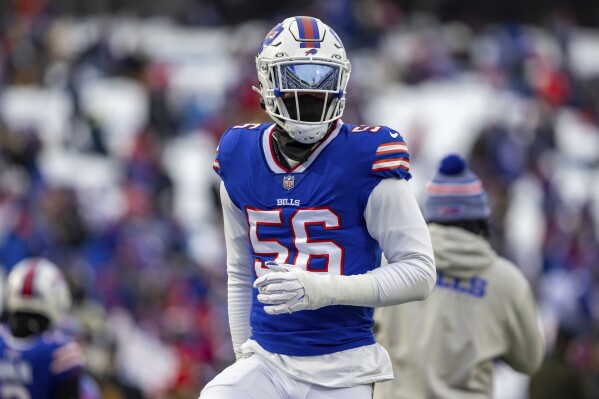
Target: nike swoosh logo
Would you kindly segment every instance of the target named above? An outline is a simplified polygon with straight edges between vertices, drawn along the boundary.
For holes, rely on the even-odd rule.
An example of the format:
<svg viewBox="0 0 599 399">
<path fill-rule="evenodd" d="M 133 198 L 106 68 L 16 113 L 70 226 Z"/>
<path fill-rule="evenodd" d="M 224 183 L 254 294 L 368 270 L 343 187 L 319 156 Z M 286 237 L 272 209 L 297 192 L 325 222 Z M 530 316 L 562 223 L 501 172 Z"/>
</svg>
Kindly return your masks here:
<svg viewBox="0 0 599 399">
<path fill-rule="evenodd" d="M 397 138 L 399 135 L 399 133 L 397 132 L 390 132 L 390 136 L 393 138 Z"/>
</svg>

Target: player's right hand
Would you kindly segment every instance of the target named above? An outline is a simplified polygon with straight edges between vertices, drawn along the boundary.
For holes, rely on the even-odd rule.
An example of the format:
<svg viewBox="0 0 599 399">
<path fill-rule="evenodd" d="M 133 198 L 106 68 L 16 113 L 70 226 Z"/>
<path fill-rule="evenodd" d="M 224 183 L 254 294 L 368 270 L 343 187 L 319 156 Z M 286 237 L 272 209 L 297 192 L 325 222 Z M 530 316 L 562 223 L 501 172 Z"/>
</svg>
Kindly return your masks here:
<svg viewBox="0 0 599 399">
<path fill-rule="evenodd" d="M 265 311 L 270 314 L 292 313 L 293 311 L 302 310 L 297 307 L 302 303 L 305 296 L 305 291 L 303 286 L 299 280 L 296 273 L 302 270 L 292 265 L 284 264 L 278 264 L 274 262 L 266 262 L 265 264 L 272 272 L 261 277 L 255 281 L 254 286 L 259 292 L 257 299 L 262 303 L 269 305 L 264 307 Z"/>
</svg>

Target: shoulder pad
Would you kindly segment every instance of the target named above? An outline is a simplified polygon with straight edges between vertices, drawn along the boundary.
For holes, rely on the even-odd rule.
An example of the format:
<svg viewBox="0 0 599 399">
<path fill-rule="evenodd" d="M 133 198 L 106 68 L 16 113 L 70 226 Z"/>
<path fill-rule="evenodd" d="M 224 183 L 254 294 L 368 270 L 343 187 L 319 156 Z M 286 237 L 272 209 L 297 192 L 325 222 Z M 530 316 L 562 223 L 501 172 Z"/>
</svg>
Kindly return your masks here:
<svg viewBox="0 0 599 399">
<path fill-rule="evenodd" d="M 409 180 L 411 177 L 409 170 L 410 157 L 407 145 L 400 133 L 389 127 L 382 125 L 357 125 L 345 124 L 344 128 L 349 136 L 356 135 L 356 137 L 360 137 L 360 141 L 366 140 L 368 144 L 368 148 L 374 152 L 372 159 L 371 172 L 380 178 L 397 178 Z"/>
<path fill-rule="evenodd" d="M 223 153 L 230 153 L 232 148 L 242 145 L 249 138 L 254 137 L 250 134 L 259 134 L 267 128 L 273 126 L 272 122 L 269 123 L 247 123 L 234 126 L 226 130 L 221 137 L 219 144 L 216 150 L 216 154 L 215 159 L 212 165 L 214 171 L 222 178 L 223 174 L 221 167 Z"/>
<path fill-rule="evenodd" d="M 272 125 L 272 121 L 271 123 L 246 123 L 238 125 L 233 126 L 229 129 L 227 130 L 243 130 L 250 131 L 254 130 L 257 131 L 261 131 L 263 127 Z"/>
<path fill-rule="evenodd" d="M 410 169 L 410 157 L 407 145 L 401 135 L 397 132 L 387 127 L 383 127 L 379 134 L 378 146 L 377 146 L 371 171 L 382 178 L 394 177 L 408 180 L 411 178 Z"/>
<path fill-rule="evenodd" d="M 76 341 L 72 339 L 68 339 L 55 348 L 52 354 L 52 362 L 50 366 L 53 373 L 57 375 L 68 373 L 81 369 L 84 365 L 85 361 L 82 349 Z"/>
</svg>

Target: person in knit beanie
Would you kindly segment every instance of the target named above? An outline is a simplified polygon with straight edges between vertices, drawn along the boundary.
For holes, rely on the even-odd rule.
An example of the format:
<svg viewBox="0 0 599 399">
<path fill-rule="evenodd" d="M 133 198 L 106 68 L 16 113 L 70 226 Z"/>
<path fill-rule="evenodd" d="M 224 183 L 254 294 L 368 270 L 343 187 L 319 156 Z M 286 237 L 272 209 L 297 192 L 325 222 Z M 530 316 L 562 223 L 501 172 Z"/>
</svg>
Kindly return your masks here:
<svg viewBox="0 0 599 399">
<path fill-rule="evenodd" d="M 395 380 L 376 384 L 374 399 L 492 399 L 493 393 L 494 363 L 499 360 L 519 372 L 531 375 L 540 367 L 544 353 L 544 339 L 538 323 L 538 315 L 532 291 L 525 277 L 516 266 L 496 253 L 487 240 L 489 233 L 488 219 L 491 213 L 489 201 L 482 182 L 468 167 L 467 162 L 458 154 L 450 154 L 442 159 L 435 175 L 427 185 L 423 213 L 429 228 L 437 270 L 437 285 L 427 300 L 383 308 L 376 309 L 377 339 L 389 352 L 395 373 Z"/>
<path fill-rule="evenodd" d="M 424 218 L 429 223 L 436 223 L 442 225 L 453 225 L 483 236 L 488 238 L 490 234 L 488 220 L 491 212 L 487 195 L 479 178 L 469 169 L 465 160 L 457 154 L 451 154 L 441 160 L 437 173 L 427 185 L 424 206 Z"/>
</svg>

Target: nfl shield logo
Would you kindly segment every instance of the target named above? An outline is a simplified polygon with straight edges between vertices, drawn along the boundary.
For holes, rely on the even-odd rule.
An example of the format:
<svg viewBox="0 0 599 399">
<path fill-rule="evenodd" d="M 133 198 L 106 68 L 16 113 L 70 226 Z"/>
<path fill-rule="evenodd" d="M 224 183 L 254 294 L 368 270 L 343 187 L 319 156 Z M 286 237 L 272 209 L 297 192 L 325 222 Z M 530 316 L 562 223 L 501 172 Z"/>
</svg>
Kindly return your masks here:
<svg viewBox="0 0 599 399">
<path fill-rule="evenodd" d="M 288 175 L 289 176 L 285 176 L 283 180 L 283 187 L 287 190 L 291 190 L 294 186 L 294 176 Z"/>
</svg>

